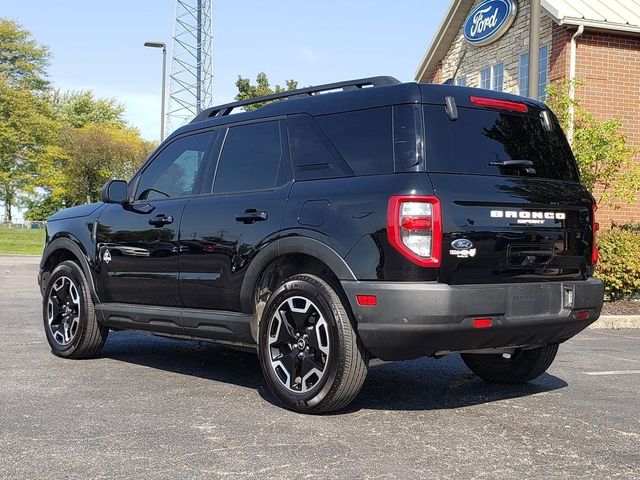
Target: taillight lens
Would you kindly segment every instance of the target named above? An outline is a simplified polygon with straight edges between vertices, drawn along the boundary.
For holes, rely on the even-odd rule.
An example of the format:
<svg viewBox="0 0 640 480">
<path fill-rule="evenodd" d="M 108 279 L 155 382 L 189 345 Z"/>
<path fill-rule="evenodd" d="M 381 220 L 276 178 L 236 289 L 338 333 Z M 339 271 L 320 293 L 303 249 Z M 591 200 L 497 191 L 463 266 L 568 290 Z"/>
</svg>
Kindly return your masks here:
<svg viewBox="0 0 640 480">
<path fill-rule="evenodd" d="M 392 196 L 389 201 L 387 224 L 387 234 L 390 244 L 412 262 L 424 267 L 439 267 L 441 263 L 441 254 L 442 234 L 440 202 L 436 196 Z"/>
<path fill-rule="evenodd" d="M 599 259 L 599 255 L 596 240 L 597 242 L 597 233 L 599 229 L 599 223 L 595 221 L 596 215 L 597 206 L 594 202 L 592 209 L 592 229 L 593 233 L 592 244 L 592 265 L 596 265 Z"/>
</svg>

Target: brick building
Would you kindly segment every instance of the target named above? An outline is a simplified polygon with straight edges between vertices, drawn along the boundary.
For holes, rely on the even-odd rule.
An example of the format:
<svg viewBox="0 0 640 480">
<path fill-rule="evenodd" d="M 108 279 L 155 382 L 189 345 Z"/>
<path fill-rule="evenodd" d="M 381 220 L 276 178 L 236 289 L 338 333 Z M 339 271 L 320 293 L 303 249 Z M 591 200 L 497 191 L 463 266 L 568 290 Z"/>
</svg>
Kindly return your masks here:
<svg viewBox="0 0 640 480">
<path fill-rule="evenodd" d="M 599 119 L 619 118 L 631 144 L 640 148 L 640 0 L 541 0 L 539 77 L 532 90 L 528 78 L 528 52 L 530 0 L 453 0 L 416 72 L 416 81 L 440 83 L 447 81 L 466 86 L 486 88 L 545 99 L 545 86 L 550 82 L 574 78 L 580 79 L 585 83 L 576 89 L 576 96 L 584 107 Z M 502 4 L 513 8 L 511 19 L 505 14 L 505 23 L 491 39 L 478 42 L 469 34 L 477 20 L 496 23 L 492 9 L 503 8 Z M 640 199 L 635 203 L 616 211 L 605 208 L 598 211 L 601 223 L 640 221 Z M 640 163 L 640 154 L 633 159 Z"/>
</svg>

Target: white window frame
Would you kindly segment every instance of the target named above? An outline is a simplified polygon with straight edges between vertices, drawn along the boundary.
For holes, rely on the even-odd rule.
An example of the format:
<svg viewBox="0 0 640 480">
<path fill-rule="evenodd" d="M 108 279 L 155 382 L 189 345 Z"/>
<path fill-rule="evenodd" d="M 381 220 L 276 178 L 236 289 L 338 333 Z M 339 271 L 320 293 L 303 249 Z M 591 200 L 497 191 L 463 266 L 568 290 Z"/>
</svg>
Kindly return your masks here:
<svg viewBox="0 0 640 480">
<path fill-rule="evenodd" d="M 489 78 L 489 90 L 498 91 L 504 91 L 504 62 L 499 62 L 488 67 L 481 69 L 479 75 L 480 77 L 479 82 L 480 88 L 487 88 L 483 86 L 482 76 L 484 72 L 488 72 Z M 502 66 L 502 80 L 501 89 L 499 90 L 496 89 L 496 84 L 495 80 L 496 74 L 496 69 L 498 66 Z"/>
</svg>

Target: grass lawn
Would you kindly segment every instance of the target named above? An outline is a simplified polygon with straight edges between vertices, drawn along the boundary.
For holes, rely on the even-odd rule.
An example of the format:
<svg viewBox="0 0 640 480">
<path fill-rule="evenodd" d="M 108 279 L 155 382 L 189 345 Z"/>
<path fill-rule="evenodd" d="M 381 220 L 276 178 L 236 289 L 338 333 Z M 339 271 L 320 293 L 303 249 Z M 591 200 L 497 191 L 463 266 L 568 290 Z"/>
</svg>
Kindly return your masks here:
<svg viewBox="0 0 640 480">
<path fill-rule="evenodd" d="M 43 250 L 44 238 L 44 229 L 23 229 L 2 227 L 0 230 L 0 254 L 24 254 L 41 255 Z"/>
</svg>

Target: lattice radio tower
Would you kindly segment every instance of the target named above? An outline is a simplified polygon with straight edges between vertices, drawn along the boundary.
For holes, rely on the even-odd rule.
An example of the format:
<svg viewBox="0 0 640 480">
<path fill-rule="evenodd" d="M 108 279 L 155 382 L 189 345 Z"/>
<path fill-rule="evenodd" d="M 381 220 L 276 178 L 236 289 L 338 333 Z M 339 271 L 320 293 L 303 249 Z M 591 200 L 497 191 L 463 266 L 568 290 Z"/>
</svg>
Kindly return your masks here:
<svg viewBox="0 0 640 480">
<path fill-rule="evenodd" d="M 172 36 L 169 105 L 166 116 L 166 134 L 190 121 L 197 113 L 206 108 L 212 106 L 213 82 L 212 0 L 176 0 L 173 38 Z"/>
</svg>

